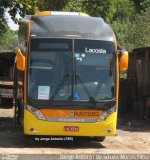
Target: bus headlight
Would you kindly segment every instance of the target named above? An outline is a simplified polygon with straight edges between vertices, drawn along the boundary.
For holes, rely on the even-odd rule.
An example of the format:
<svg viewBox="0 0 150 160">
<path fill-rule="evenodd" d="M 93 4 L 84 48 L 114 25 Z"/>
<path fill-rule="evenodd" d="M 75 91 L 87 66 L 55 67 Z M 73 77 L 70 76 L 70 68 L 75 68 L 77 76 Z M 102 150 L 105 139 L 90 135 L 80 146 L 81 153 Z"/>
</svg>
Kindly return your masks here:
<svg viewBox="0 0 150 160">
<path fill-rule="evenodd" d="M 115 106 L 111 108 L 106 111 L 103 112 L 100 116 L 97 121 L 103 121 L 107 119 L 113 112 L 116 112 L 117 107 Z"/>
<path fill-rule="evenodd" d="M 43 120 L 47 120 L 46 119 L 39 109 L 37 109 L 29 105 L 27 105 L 27 110 L 34 114 L 35 115 L 37 119 Z"/>
</svg>

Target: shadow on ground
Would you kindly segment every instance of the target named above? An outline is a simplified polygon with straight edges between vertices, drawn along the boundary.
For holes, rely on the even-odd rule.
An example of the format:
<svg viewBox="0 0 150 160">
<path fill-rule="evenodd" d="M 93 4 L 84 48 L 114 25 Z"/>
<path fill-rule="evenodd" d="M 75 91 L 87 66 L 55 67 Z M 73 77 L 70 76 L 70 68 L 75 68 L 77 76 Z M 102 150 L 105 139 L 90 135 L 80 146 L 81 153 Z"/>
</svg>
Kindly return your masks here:
<svg viewBox="0 0 150 160">
<path fill-rule="evenodd" d="M 23 133 L 21 128 L 19 127 L 15 128 L 14 129 L 12 123 L 13 125 L 12 118 L 0 118 L 0 147 L 5 148 L 28 148 L 32 147 L 36 148 L 43 147 L 50 148 L 48 147 L 55 148 L 61 148 L 70 150 L 75 149 L 80 149 L 84 148 L 89 149 L 97 148 L 102 149 L 100 148 L 105 148 L 101 143 L 92 141 L 92 138 L 88 137 L 80 138 L 82 137 L 56 137 L 58 136 L 53 137 L 39 136 L 34 137 L 30 136 L 25 136 Z M 38 138 L 39 140 L 39 141 L 37 140 Z"/>
</svg>

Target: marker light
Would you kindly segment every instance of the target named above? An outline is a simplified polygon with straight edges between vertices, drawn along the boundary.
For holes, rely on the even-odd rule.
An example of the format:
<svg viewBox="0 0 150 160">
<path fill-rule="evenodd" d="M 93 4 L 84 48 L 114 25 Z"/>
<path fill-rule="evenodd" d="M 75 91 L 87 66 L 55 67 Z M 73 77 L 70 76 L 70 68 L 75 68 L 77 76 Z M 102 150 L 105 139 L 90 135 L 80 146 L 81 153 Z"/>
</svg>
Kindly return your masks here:
<svg viewBox="0 0 150 160">
<path fill-rule="evenodd" d="M 79 12 L 63 12 L 55 11 L 51 11 L 51 15 L 79 15 Z"/>
<path fill-rule="evenodd" d="M 34 15 L 41 16 L 55 16 L 62 15 L 66 15 L 69 16 L 67 15 L 72 16 L 90 16 L 88 14 L 80 12 L 68 12 L 54 11 L 41 11 L 43 12 L 39 12 Z"/>
</svg>

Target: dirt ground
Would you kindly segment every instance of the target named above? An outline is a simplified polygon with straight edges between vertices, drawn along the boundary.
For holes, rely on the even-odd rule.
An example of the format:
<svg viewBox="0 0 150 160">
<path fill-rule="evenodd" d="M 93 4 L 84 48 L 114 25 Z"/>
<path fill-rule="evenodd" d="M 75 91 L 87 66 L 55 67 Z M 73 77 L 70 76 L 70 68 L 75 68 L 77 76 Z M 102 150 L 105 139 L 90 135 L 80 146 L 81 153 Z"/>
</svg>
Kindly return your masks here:
<svg viewBox="0 0 150 160">
<path fill-rule="evenodd" d="M 137 119 L 130 115 L 127 119 L 126 116 L 119 116 L 118 120 L 117 131 L 117 137 L 107 137 L 104 142 L 98 142 L 90 141 L 87 139 L 83 139 L 71 138 L 66 141 L 62 140 L 56 141 L 52 140 L 36 142 L 35 138 L 28 138 L 24 136 L 20 128 L 14 129 L 12 126 L 12 108 L 6 107 L 0 107 L 0 154 L 97 154 L 126 153 L 130 153 L 134 154 L 137 153 L 141 153 L 150 154 L 150 121 L 142 120 Z"/>
</svg>

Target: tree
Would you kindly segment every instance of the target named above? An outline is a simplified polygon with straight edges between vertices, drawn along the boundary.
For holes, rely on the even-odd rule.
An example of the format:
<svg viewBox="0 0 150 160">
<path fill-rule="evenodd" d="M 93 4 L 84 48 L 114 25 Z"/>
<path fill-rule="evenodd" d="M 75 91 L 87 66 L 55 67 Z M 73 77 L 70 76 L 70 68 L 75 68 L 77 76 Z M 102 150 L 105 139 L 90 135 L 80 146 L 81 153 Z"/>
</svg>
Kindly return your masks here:
<svg viewBox="0 0 150 160">
<path fill-rule="evenodd" d="M 134 23 L 132 25 L 131 30 L 130 28 L 128 35 L 130 36 L 128 36 L 130 43 L 134 44 L 134 48 L 145 47 L 150 45 L 150 7 L 148 8 L 146 8 L 145 11 L 142 11 L 141 14 L 136 15 Z"/>
<path fill-rule="evenodd" d="M 117 39 L 118 43 L 122 45 L 128 50 L 132 50 L 134 46 L 134 43 L 131 43 L 129 39 L 130 37 L 129 32 L 132 27 L 132 26 L 134 22 L 134 17 L 136 14 L 136 12 L 135 7 L 133 2 L 129 0 L 117 0 L 115 4 L 116 8 L 117 8 L 115 14 L 113 15 L 113 19 L 110 24 L 114 31 L 117 37 Z"/>
<path fill-rule="evenodd" d="M 44 8 L 43 9 L 40 7 L 42 6 L 38 6 L 40 10 L 42 10 L 45 9 L 43 10 L 47 9 L 45 10 L 56 11 L 62 11 L 64 7 L 68 2 L 68 0 L 49 0 L 45 1 L 43 0 L 43 4 Z"/>
<path fill-rule="evenodd" d="M 18 38 L 17 34 L 18 32 L 17 31 L 13 31 L 9 29 L 1 36 L 0 43 L 0 49 L 1 53 L 2 51 L 11 50 L 12 50 L 17 46 L 18 42 Z"/>
<path fill-rule="evenodd" d="M 39 6 L 41 4 L 43 3 L 38 0 L 0 0 L 0 34 L 5 32 L 7 29 L 7 21 L 4 15 L 6 7 L 7 8 L 10 10 L 8 11 L 13 21 L 16 23 L 18 22 L 18 18 L 17 20 L 16 16 L 18 12 L 22 18 L 23 16 L 24 18 L 25 14 L 32 14 L 38 11 L 37 2 Z"/>
<path fill-rule="evenodd" d="M 8 28 L 8 26 L 6 21 L 1 15 L 0 18 L 0 36 L 2 36 L 2 34 L 6 32 Z"/>
<path fill-rule="evenodd" d="M 150 6 L 150 1 L 148 0 L 133 0 L 137 11 L 139 13 L 147 8 L 149 8 Z"/>
<path fill-rule="evenodd" d="M 9 28 L 8 27 L 7 23 L 4 17 L 4 11 L 5 11 L 3 7 L 1 7 L 1 2 L 0 4 L 0 36 L 5 32 L 7 32 L 5 31 Z"/>
<path fill-rule="evenodd" d="M 96 0 L 78 0 L 74 1 L 72 0 L 68 0 L 68 3 L 66 5 L 63 9 L 63 10 L 68 11 L 75 11 L 84 12 L 92 16 L 101 17 L 105 19 L 105 21 L 110 22 L 112 19 L 115 12 L 116 12 L 115 3 L 116 0 L 98 0 L 100 1 Z"/>
<path fill-rule="evenodd" d="M 133 20 L 132 19 L 132 18 L 135 13 L 136 13 L 134 3 L 132 1 L 128 0 L 116 0 L 114 4 L 115 9 L 116 7 L 116 11 L 113 15 L 113 21 L 117 21 L 118 20 L 122 22 L 126 22 L 126 23 Z"/>
</svg>

